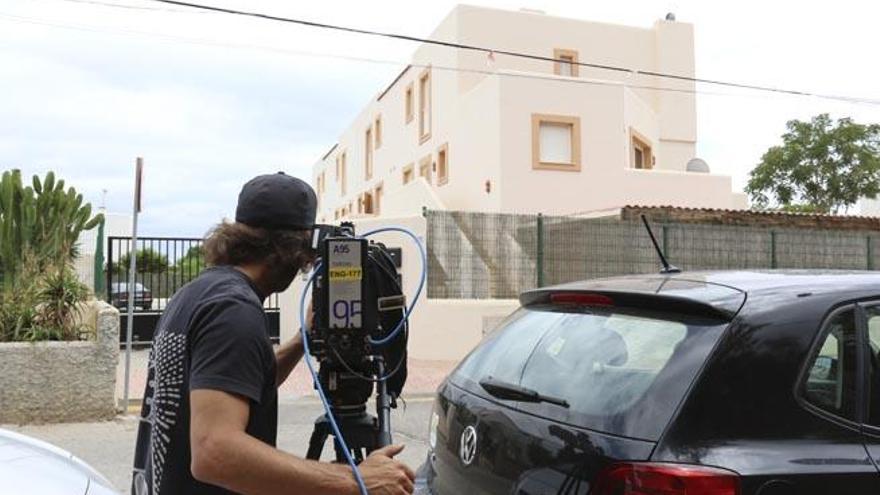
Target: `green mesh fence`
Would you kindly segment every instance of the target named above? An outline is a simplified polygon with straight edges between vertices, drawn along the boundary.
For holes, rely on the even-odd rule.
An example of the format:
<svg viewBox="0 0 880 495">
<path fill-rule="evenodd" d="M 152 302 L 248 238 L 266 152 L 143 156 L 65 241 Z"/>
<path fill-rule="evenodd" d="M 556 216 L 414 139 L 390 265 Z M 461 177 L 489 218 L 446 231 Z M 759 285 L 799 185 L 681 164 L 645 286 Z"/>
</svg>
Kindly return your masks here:
<svg viewBox="0 0 880 495">
<path fill-rule="evenodd" d="M 657 273 L 659 261 L 641 222 L 612 219 L 590 219 L 554 216 L 500 214 L 442 211 L 427 211 L 428 297 L 476 299 L 517 297 L 522 291 L 537 287 L 594 278 L 637 273 Z M 848 231 L 768 228 L 670 223 L 655 223 L 652 227 L 670 262 L 685 270 L 798 268 L 811 269 L 846 269 L 871 270 L 880 265 L 877 252 L 878 234 L 872 231 Z"/>
</svg>

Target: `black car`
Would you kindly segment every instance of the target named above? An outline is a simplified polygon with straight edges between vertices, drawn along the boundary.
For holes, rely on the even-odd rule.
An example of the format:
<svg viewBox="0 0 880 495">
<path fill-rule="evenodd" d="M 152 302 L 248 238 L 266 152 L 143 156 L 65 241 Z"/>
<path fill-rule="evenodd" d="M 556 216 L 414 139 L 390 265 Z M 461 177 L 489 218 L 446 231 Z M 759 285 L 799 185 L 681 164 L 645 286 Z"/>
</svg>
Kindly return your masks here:
<svg viewBox="0 0 880 495">
<path fill-rule="evenodd" d="M 129 283 L 126 282 L 112 283 L 110 287 L 111 304 L 120 309 L 127 309 L 129 294 Z M 151 310 L 153 301 L 152 295 L 149 289 L 140 283 L 134 283 L 134 309 Z"/>
<path fill-rule="evenodd" d="M 473 351 L 439 387 L 431 422 L 429 459 L 423 467 L 429 491 L 435 494 L 747 495 L 880 494 L 880 274 L 865 272 L 713 272 L 636 276 L 582 282 L 530 291 L 520 296 L 521 307 Z"/>
</svg>

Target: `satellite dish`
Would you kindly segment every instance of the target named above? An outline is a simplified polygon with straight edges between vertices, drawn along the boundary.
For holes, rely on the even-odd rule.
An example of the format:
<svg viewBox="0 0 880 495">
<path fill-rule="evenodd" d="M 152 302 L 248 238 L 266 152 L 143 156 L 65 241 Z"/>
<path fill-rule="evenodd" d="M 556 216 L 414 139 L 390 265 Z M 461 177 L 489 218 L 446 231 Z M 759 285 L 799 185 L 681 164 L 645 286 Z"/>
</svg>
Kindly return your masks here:
<svg viewBox="0 0 880 495">
<path fill-rule="evenodd" d="M 707 163 L 703 159 L 699 158 L 693 158 L 687 162 L 686 169 L 688 172 L 703 173 L 710 173 L 710 169 Z"/>
<path fill-rule="evenodd" d="M 676 16 L 675 15 L 673 12 L 670 12 L 666 14 L 665 20 L 668 21 L 674 21 L 676 20 Z"/>
</svg>

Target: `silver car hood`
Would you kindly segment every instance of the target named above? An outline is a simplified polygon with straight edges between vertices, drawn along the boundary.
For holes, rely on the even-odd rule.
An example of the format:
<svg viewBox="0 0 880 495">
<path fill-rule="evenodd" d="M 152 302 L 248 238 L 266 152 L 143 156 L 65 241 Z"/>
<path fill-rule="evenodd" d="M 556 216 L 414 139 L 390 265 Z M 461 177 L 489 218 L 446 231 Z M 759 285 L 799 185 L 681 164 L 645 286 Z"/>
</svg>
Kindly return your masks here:
<svg viewBox="0 0 880 495">
<path fill-rule="evenodd" d="M 0 428 L 0 494 L 77 495 L 99 495 L 117 493 L 111 488 L 112 484 L 95 470 L 69 452 L 42 441 Z"/>
</svg>

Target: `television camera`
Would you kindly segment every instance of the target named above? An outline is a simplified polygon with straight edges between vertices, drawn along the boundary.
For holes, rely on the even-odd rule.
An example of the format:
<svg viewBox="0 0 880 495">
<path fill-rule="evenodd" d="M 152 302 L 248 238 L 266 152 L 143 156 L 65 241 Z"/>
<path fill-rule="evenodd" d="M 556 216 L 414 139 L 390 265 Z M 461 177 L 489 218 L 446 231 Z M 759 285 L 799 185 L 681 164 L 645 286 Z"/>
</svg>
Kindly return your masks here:
<svg viewBox="0 0 880 495">
<path fill-rule="evenodd" d="M 373 450 L 391 444 L 390 409 L 395 407 L 407 376 L 407 340 L 406 301 L 402 292 L 401 279 L 390 251 L 384 244 L 355 236 L 354 224 L 344 223 L 338 226 L 316 225 L 311 246 L 317 252 L 316 271 L 313 277 L 312 305 L 315 318 L 307 333 L 309 353 L 320 363 L 316 378 L 327 399 L 327 413 L 317 419 L 309 444 L 307 459 L 319 459 L 327 437 L 341 435 L 346 442 L 334 441 L 338 462 L 347 461 L 341 445 L 347 444 L 349 456 L 358 463 Z M 367 403 L 374 390 L 376 394 L 376 416 L 367 412 Z M 329 414 L 339 429 L 334 431 Z"/>
</svg>

